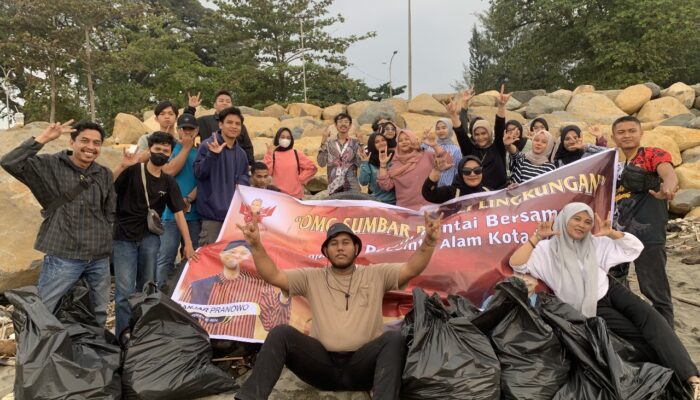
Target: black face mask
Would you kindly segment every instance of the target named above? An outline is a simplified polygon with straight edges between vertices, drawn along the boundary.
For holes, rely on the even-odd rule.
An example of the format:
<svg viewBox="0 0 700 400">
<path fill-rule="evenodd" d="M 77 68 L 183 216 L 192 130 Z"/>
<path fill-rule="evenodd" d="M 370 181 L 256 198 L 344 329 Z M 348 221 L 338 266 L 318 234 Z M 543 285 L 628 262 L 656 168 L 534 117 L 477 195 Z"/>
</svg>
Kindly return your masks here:
<svg viewBox="0 0 700 400">
<path fill-rule="evenodd" d="M 150 162 L 155 166 L 160 167 L 164 165 L 168 162 L 169 158 L 170 157 L 162 153 L 151 153 L 150 158 Z"/>
</svg>

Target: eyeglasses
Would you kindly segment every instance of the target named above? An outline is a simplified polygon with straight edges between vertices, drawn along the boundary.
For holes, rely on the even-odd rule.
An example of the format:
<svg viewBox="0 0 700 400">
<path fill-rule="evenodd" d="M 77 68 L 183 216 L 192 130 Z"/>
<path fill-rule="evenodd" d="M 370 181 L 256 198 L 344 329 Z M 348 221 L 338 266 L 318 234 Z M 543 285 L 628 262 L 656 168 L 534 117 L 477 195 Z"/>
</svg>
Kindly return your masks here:
<svg viewBox="0 0 700 400">
<path fill-rule="evenodd" d="M 472 174 L 477 175 L 481 175 L 483 171 L 483 167 L 478 167 L 474 168 L 465 168 L 461 171 L 463 175 L 470 175 Z"/>
<path fill-rule="evenodd" d="M 511 128 L 506 129 L 506 132 L 510 133 L 515 131 L 519 129 L 515 127 L 511 127 Z"/>
<path fill-rule="evenodd" d="M 384 129 L 386 131 L 396 131 L 396 128 L 392 126 L 385 126 Z"/>
</svg>

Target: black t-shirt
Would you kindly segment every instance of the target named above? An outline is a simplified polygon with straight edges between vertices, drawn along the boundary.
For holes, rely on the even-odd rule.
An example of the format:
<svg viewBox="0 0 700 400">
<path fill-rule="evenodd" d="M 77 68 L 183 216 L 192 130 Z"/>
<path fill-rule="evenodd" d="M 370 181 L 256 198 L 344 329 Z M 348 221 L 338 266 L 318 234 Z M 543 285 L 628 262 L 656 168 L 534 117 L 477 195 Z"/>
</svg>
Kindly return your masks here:
<svg viewBox="0 0 700 400">
<path fill-rule="evenodd" d="M 116 220 L 114 227 L 114 240 L 131 241 L 140 241 L 148 234 L 147 217 L 148 208 L 144 194 L 144 190 L 141 175 L 141 164 L 137 164 L 128 168 L 120 174 L 115 183 L 117 198 Z M 160 177 L 152 176 L 146 168 L 145 172 L 151 208 L 161 215 L 167 205 L 173 212 L 181 211 L 186 207 L 178 186 L 174 178 L 162 172 Z"/>
</svg>

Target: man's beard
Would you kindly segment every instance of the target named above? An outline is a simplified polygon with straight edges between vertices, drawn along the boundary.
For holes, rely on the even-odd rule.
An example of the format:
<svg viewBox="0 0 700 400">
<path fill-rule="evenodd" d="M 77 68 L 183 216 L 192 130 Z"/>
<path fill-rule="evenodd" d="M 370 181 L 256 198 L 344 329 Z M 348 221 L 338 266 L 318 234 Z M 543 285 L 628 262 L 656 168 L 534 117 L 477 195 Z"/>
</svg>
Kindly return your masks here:
<svg viewBox="0 0 700 400">
<path fill-rule="evenodd" d="M 356 256 L 354 256 L 346 262 L 339 264 L 334 263 L 329 259 L 333 268 L 341 270 L 344 270 L 354 265 L 354 262 L 356 258 Z"/>
</svg>

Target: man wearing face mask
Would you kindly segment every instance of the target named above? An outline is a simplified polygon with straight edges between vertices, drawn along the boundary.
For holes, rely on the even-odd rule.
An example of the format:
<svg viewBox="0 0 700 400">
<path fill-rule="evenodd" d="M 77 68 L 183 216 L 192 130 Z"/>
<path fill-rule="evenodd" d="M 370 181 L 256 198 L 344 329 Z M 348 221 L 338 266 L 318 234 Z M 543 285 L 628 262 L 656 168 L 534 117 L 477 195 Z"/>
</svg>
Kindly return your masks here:
<svg viewBox="0 0 700 400">
<path fill-rule="evenodd" d="M 128 326 L 130 311 L 127 299 L 130 295 L 143 287 L 145 283 L 155 280 L 157 258 L 160 245 L 160 237 L 149 230 L 147 219 L 150 206 L 158 215 L 162 214 L 166 206 L 174 213 L 174 219 L 183 239 L 185 255 L 188 259 L 197 259 L 184 215 L 185 203 L 177 183 L 173 177 L 163 172 L 163 167 L 169 160 L 175 141 L 172 135 L 164 132 L 154 132 L 148 139 L 149 160 L 143 163 L 139 162 L 140 153 L 130 153 L 125 151 L 122 161 L 113 171 L 115 188 L 117 195 L 116 219 L 114 225 L 113 258 L 116 282 L 115 302 L 116 306 L 116 334 L 123 341 L 128 335 Z M 146 194 L 142 177 L 145 177 Z"/>
</svg>

